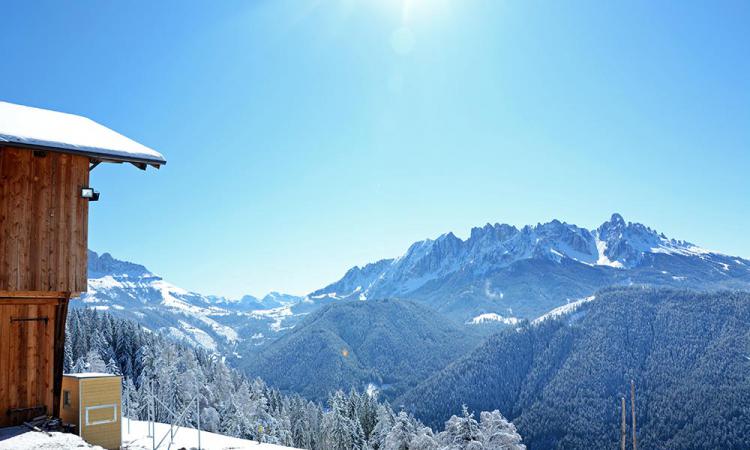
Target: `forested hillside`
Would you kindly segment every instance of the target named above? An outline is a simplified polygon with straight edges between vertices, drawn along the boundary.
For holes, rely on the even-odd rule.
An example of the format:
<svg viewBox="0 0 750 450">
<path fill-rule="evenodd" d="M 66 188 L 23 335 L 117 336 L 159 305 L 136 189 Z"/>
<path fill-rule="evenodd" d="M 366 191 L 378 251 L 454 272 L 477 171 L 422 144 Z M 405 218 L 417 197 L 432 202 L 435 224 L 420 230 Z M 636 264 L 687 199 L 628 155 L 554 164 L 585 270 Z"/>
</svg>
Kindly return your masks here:
<svg viewBox="0 0 750 450">
<path fill-rule="evenodd" d="M 201 403 L 201 419 L 202 429 L 227 435 L 313 450 L 457 450 L 473 448 L 492 450 L 525 448 L 514 426 L 497 411 L 481 413 L 479 422 L 467 409 L 458 407 L 459 416 L 452 417 L 445 425 L 445 431 L 437 433 L 405 412 L 395 413 L 387 403 L 379 403 L 375 395 L 351 391 L 348 395 L 339 390 L 330 394 L 325 405 L 308 401 L 297 395 L 287 396 L 269 387 L 260 379 L 251 380 L 225 365 L 222 360 L 204 350 L 166 336 L 146 331 L 133 321 L 117 319 L 108 314 L 91 309 L 75 309 L 69 313 L 65 351 L 65 368 L 66 372 L 97 371 L 124 375 L 124 414 L 137 419 L 147 420 L 148 393 L 152 392 L 163 402 L 179 412 L 199 391 L 203 396 Z M 163 409 L 157 408 L 155 420 L 169 423 L 169 418 Z M 196 417 L 188 417 L 188 425 L 196 426 Z"/>
<path fill-rule="evenodd" d="M 242 360 L 240 364 L 249 375 L 261 377 L 275 387 L 285 391 L 295 392 L 314 400 L 324 400 L 330 392 L 339 389 L 366 389 L 369 385 L 379 390 L 384 398 L 391 398 L 404 392 L 460 356 L 467 354 L 481 341 L 477 331 L 458 325 L 426 307 L 409 301 L 387 299 L 350 302 L 337 302 L 326 306 L 307 317 L 293 329 L 263 350 L 258 356 Z"/>
<path fill-rule="evenodd" d="M 734 292 L 698 293 L 690 291 L 618 288 L 599 292 L 596 300 L 583 306 L 571 315 L 495 335 L 466 357 L 455 362 L 397 401 L 431 426 L 439 425 L 464 403 L 476 410 L 498 409 L 515 423 L 529 448 L 616 448 L 619 438 L 620 398 L 627 393 L 631 378 L 636 382 L 639 447 L 643 449 L 746 448 L 750 427 L 750 294 Z"/>
</svg>

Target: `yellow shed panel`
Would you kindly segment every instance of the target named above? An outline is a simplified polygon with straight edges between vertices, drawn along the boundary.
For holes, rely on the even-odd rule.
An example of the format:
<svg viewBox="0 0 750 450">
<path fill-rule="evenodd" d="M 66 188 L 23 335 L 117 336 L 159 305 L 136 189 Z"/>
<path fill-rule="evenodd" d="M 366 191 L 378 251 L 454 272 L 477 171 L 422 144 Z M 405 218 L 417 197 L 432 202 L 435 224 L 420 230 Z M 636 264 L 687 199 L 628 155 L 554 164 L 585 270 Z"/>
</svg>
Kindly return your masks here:
<svg viewBox="0 0 750 450">
<path fill-rule="evenodd" d="M 62 390 L 60 414 L 61 419 L 66 423 L 74 424 L 76 427 L 76 432 L 78 432 L 79 420 L 79 400 L 78 396 L 79 392 L 79 379 L 67 376 L 64 376 L 62 383 Z"/>
<path fill-rule="evenodd" d="M 77 425 L 78 434 L 89 443 L 101 446 L 110 450 L 120 449 L 121 443 L 121 377 L 104 374 L 76 374 L 74 375 L 66 375 L 63 385 L 63 399 L 62 412 L 66 411 L 65 399 L 67 395 L 72 404 L 73 398 L 77 398 L 77 405 L 69 405 L 65 417 L 71 417 Z M 72 386 L 67 390 L 68 383 Z"/>
</svg>

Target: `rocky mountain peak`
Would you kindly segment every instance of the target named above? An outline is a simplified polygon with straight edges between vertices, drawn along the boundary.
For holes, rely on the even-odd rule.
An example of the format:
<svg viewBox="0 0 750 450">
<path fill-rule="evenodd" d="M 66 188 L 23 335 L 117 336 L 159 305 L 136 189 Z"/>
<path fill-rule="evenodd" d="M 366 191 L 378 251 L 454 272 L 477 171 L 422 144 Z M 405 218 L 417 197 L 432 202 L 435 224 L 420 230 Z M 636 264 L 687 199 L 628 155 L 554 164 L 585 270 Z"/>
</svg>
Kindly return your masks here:
<svg viewBox="0 0 750 450">
<path fill-rule="evenodd" d="M 668 285 L 680 284 L 687 279 L 682 273 L 672 273 L 673 266 L 708 272 L 721 277 L 727 276 L 732 266 L 739 266 L 741 277 L 746 277 L 750 270 L 737 259 L 704 250 L 686 242 L 670 239 L 645 225 L 625 221 L 621 214 L 615 213 L 597 228 L 592 230 L 557 220 L 517 228 L 506 224 L 487 224 L 472 229 L 469 237 L 463 240 L 448 232 L 434 240 L 428 239 L 414 243 L 403 255 L 393 260 L 385 260 L 366 266 L 369 270 L 352 269 L 341 280 L 315 292 L 315 296 L 329 298 L 378 298 L 391 296 L 404 297 L 426 295 L 454 284 L 464 286 L 456 293 L 462 296 L 484 296 L 491 299 L 499 298 L 487 277 L 505 277 L 504 272 L 515 273 L 513 280 L 509 278 L 505 283 L 513 282 L 521 270 L 539 270 L 532 275 L 544 277 L 541 271 L 551 270 L 549 262 L 562 266 L 555 271 L 572 271 L 556 281 L 548 280 L 556 286 L 570 282 L 575 284 L 583 271 L 601 284 L 612 283 L 611 279 L 634 282 L 630 270 L 643 268 L 652 271 L 659 265 L 658 276 L 645 277 L 648 283 L 658 282 Z"/>
<path fill-rule="evenodd" d="M 142 265 L 116 259 L 108 253 L 104 253 L 100 255 L 93 251 L 88 250 L 88 270 L 89 278 L 96 278 L 107 275 L 118 276 L 137 277 L 152 276 L 151 272 Z"/>
</svg>

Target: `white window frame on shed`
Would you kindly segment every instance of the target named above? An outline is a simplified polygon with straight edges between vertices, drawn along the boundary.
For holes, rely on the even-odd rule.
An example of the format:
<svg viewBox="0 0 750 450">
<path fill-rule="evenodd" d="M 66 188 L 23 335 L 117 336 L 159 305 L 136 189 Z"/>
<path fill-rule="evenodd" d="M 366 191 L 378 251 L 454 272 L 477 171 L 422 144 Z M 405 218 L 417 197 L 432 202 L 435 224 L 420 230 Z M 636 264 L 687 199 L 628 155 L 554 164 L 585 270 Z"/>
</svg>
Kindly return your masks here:
<svg viewBox="0 0 750 450">
<path fill-rule="evenodd" d="M 86 416 L 85 425 L 88 426 L 113 423 L 117 422 L 117 405 L 115 402 L 114 404 L 110 404 L 91 406 L 85 408 L 85 412 Z M 93 422 L 89 422 L 89 411 L 92 410 L 102 409 L 105 408 L 112 408 L 113 412 L 113 416 L 112 420 L 104 420 Z"/>
</svg>

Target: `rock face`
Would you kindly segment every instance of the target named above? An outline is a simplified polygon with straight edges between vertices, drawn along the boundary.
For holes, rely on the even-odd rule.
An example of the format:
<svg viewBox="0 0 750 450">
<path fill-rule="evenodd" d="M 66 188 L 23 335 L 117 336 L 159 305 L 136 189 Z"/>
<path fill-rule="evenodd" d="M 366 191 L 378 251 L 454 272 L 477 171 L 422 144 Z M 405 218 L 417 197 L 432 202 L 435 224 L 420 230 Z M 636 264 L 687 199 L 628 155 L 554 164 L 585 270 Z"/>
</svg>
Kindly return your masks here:
<svg viewBox="0 0 750 450">
<path fill-rule="evenodd" d="M 671 239 L 641 224 L 626 222 L 620 214 L 613 214 L 610 219 L 595 229 L 590 230 L 556 220 L 519 229 L 505 224 L 489 224 L 472 230 L 469 239 L 463 240 L 450 233 L 413 244 L 402 256 L 350 269 L 342 279 L 309 295 L 309 300 L 358 299 L 396 297 L 408 298 L 427 302 L 439 311 L 452 313 L 458 320 L 469 321 L 482 314 L 495 313 L 506 317 L 533 318 L 569 301 L 589 296 L 597 289 L 605 286 L 643 284 L 701 289 L 750 287 L 750 261 L 709 251 L 688 242 Z"/>
</svg>

